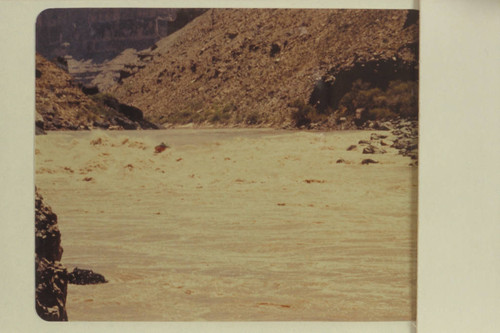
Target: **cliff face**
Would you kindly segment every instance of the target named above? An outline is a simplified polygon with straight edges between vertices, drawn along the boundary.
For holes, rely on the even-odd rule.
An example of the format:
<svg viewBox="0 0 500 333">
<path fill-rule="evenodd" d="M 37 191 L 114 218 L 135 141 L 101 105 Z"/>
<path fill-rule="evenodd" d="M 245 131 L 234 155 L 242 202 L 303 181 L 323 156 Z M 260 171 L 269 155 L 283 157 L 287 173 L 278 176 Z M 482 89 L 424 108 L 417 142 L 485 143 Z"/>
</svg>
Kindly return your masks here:
<svg viewBox="0 0 500 333">
<path fill-rule="evenodd" d="M 133 48 L 138 50 L 148 48 L 157 40 L 170 34 L 183 26 L 203 10 L 193 10 L 137 8 L 68 8 L 66 9 L 49 9 L 44 11 L 38 16 L 36 24 L 36 36 L 37 52 L 50 59 L 59 56 L 71 55 L 74 59 L 92 59 L 96 62 L 101 62 L 105 59 L 111 59 L 127 48 Z"/>
<path fill-rule="evenodd" d="M 382 86 L 393 80 L 417 80 L 418 68 L 418 14 L 412 11 L 396 10 L 308 10 L 266 9 L 211 9 L 191 22 L 182 29 L 156 43 L 157 48 L 150 50 L 129 67 L 139 69 L 122 77 L 121 84 L 108 89 L 119 98 L 143 110 L 146 118 L 161 123 L 184 122 L 222 121 L 227 124 L 249 124 L 282 125 L 291 122 L 292 100 L 304 101 L 318 108 L 337 108 L 340 99 L 358 78 Z"/>
<path fill-rule="evenodd" d="M 148 48 L 161 38 L 166 36 L 181 28 L 198 15 L 205 11 L 201 9 L 122 8 L 121 8 L 70 8 L 66 9 L 49 9 L 44 11 L 38 16 L 36 24 L 36 51 L 47 59 L 62 57 L 68 59 L 70 72 L 78 82 L 91 85 L 93 79 L 102 72 L 113 71 L 102 63 L 114 58 L 127 49 L 140 50 Z"/>
<path fill-rule="evenodd" d="M 61 237 L 57 222 L 57 216 L 52 212 L 51 208 L 43 202 L 43 197 L 39 194 L 37 189 L 35 189 L 35 277 L 36 288 L 35 299 L 36 310 L 38 314 L 42 319 L 50 321 L 67 321 L 68 319 L 65 306 L 67 293 L 68 275 L 66 268 L 60 262 L 62 256 L 63 250 L 61 246 Z"/>
</svg>

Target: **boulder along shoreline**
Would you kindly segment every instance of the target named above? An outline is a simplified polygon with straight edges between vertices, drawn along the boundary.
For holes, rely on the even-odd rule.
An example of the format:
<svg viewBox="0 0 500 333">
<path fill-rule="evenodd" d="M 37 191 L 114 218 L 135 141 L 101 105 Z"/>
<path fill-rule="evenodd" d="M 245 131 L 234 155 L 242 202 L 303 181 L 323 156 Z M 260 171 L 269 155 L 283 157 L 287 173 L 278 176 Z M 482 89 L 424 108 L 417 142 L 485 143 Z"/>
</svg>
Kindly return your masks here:
<svg viewBox="0 0 500 333">
<path fill-rule="evenodd" d="M 36 186 L 35 188 L 35 306 L 37 314 L 44 320 L 49 321 L 68 321 L 68 315 L 66 309 L 66 304 L 68 284 L 78 284 L 82 285 L 89 284 L 105 283 L 108 282 L 102 275 L 87 269 L 80 269 L 75 267 L 72 272 L 68 272 L 68 270 L 62 262 L 63 249 L 61 245 L 61 233 L 58 226 L 58 217 L 46 203 Z"/>
</svg>

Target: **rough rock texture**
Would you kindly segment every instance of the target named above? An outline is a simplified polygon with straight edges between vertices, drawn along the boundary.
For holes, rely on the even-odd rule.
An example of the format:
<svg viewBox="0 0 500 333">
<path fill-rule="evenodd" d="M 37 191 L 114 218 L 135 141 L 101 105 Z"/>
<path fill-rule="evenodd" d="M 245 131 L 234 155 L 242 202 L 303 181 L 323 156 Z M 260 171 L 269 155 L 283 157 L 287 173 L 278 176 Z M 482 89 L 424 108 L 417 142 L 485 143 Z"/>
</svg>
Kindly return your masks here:
<svg viewBox="0 0 500 333">
<path fill-rule="evenodd" d="M 127 48 L 144 49 L 149 47 L 157 40 L 170 34 L 179 29 L 195 17 L 204 11 L 200 9 L 146 8 L 63 8 L 45 10 L 38 16 L 36 24 L 36 35 L 37 51 L 49 59 L 59 56 L 69 55 L 77 59 L 93 59 L 98 62 L 103 59 L 111 59 Z"/>
<path fill-rule="evenodd" d="M 112 127 L 128 129 L 151 128 L 157 128 L 157 126 L 148 122 L 143 119 L 142 111 L 137 108 L 116 101 L 116 107 L 105 105 L 96 101 L 82 92 L 81 88 L 75 83 L 70 75 L 57 65 L 36 54 L 36 61 L 36 126 L 38 134 L 42 134 L 44 130 L 67 130 L 90 129 L 94 127 L 108 128 Z"/>
<path fill-rule="evenodd" d="M 378 164 L 379 162 L 377 160 L 369 159 L 363 159 L 361 163 L 361 164 L 365 165 L 374 164 Z"/>
<path fill-rule="evenodd" d="M 387 152 L 385 150 L 371 144 L 369 145 L 363 149 L 362 153 L 365 154 L 383 154 Z"/>
<path fill-rule="evenodd" d="M 45 130 L 87 128 L 92 125 L 92 114 L 91 110 L 95 105 L 78 87 L 73 81 L 70 75 L 53 63 L 48 61 L 38 54 L 36 56 L 36 67 L 37 73 L 40 73 L 36 80 L 36 110 L 43 118 L 43 125 Z"/>
<path fill-rule="evenodd" d="M 121 79 L 121 84 L 109 88 L 118 98 L 143 110 L 146 119 L 163 123 L 171 122 L 173 115 L 183 115 L 183 120 L 223 119 L 226 124 L 259 124 L 282 126 L 290 123 L 292 108 L 290 104 L 295 98 L 322 108 L 328 95 L 328 106 L 333 106 L 357 78 L 384 84 L 389 80 L 416 80 L 418 71 L 418 27 L 414 12 L 403 10 L 309 10 L 287 9 L 211 9 L 191 22 L 182 29 L 156 43 L 157 47 L 131 65 L 140 69 Z"/>
<path fill-rule="evenodd" d="M 82 285 L 93 284 L 97 284 L 104 283 L 108 282 L 103 275 L 92 271 L 93 270 L 81 269 L 75 267 L 72 272 L 69 273 L 68 276 L 69 283 L 74 284 Z"/>
<path fill-rule="evenodd" d="M 66 8 L 64 9 L 49 9 L 41 13 L 37 20 L 36 29 L 37 52 L 50 59 L 61 57 L 67 60 L 70 74 L 80 83 L 97 85 L 101 90 L 106 87 L 116 82 L 125 63 L 138 57 L 137 50 L 149 48 L 158 40 L 180 29 L 195 17 L 207 10 L 202 9 L 148 8 Z M 126 56 L 112 62 L 108 60 L 116 57 L 126 49 Z"/>
<path fill-rule="evenodd" d="M 35 115 L 35 134 L 37 135 L 46 134 L 46 132 L 44 130 L 45 125 L 44 124 L 44 119 L 42 115 L 38 112 L 36 110 Z"/>
<path fill-rule="evenodd" d="M 370 140 L 361 140 L 357 143 L 364 146 L 363 154 L 382 154 L 387 152 L 381 147 L 388 146 L 397 149 L 399 154 L 405 156 L 410 157 L 413 161 L 409 166 L 418 166 L 418 121 L 399 118 L 396 118 L 386 122 L 382 126 L 394 136 L 388 140 L 388 135 L 373 133 L 370 134 Z M 351 150 L 355 148 L 355 145 L 351 145 L 346 150 Z"/>
<path fill-rule="evenodd" d="M 410 157 L 412 160 L 418 160 L 418 122 L 415 120 L 395 120 L 393 122 L 395 129 L 391 133 L 397 137 L 390 146 L 399 150 L 399 154 Z M 416 166 L 419 161 L 415 161 L 414 165 Z"/>
<path fill-rule="evenodd" d="M 57 222 L 57 216 L 43 201 L 43 197 L 39 194 L 37 189 L 35 189 L 35 256 L 36 310 L 38 314 L 42 319 L 50 321 L 68 321 L 65 305 L 66 301 L 68 278 L 66 269 L 60 262 L 62 256 L 63 250 L 61 246 L 61 237 Z"/>
</svg>

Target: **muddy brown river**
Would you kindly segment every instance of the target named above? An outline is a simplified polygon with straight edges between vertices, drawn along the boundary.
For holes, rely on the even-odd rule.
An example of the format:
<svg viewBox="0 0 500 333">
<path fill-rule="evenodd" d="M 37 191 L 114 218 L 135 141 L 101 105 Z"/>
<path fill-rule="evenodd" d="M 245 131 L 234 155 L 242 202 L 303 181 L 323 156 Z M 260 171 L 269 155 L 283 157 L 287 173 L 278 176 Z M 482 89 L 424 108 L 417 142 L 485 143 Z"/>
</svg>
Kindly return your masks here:
<svg viewBox="0 0 500 333">
<path fill-rule="evenodd" d="M 69 285 L 67 307 L 69 319 L 75 321 L 403 321 L 416 320 L 417 168 L 408 166 L 411 160 L 388 147 L 386 154 L 368 156 L 378 160 L 380 164 L 362 165 L 362 149 L 347 151 L 347 147 L 371 136 L 369 131 L 312 132 L 247 129 L 176 129 L 152 131 L 130 131 L 52 132 L 45 136 L 37 136 L 35 148 L 35 182 L 44 198 L 58 216 L 64 251 L 62 261 L 70 270 L 74 267 L 91 269 L 104 275 L 110 283 L 95 285 Z M 162 141 L 171 147 L 156 155 L 153 147 Z M 342 158 L 346 163 L 335 163 Z"/>
</svg>

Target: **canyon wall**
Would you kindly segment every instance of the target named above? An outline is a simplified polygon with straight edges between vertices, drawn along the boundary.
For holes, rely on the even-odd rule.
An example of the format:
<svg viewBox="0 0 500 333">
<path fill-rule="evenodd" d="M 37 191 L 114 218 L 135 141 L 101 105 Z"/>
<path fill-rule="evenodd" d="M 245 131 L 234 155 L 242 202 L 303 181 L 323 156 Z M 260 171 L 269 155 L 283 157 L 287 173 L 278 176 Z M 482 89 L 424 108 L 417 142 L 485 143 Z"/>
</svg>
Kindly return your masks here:
<svg viewBox="0 0 500 333">
<path fill-rule="evenodd" d="M 109 92 L 144 111 L 145 118 L 160 123 L 205 123 L 284 126 L 292 123 L 291 114 L 296 109 L 293 105 L 310 104 L 319 114 L 330 108 L 335 113 L 343 96 L 357 80 L 366 81 L 383 90 L 392 81 L 418 81 L 418 12 L 405 10 L 259 9 L 210 9 L 177 32 L 158 41 L 157 48 L 150 50 L 129 67 L 137 69 L 110 88 Z"/>
<path fill-rule="evenodd" d="M 70 73 L 77 82 L 86 85 L 100 86 L 101 90 L 108 87 L 116 82 L 124 65 L 137 57 L 137 51 L 149 48 L 158 40 L 178 30 L 206 10 L 194 8 L 186 9 L 160 8 L 61 8 L 57 9 L 48 9 L 39 14 L 36 24 L 36 49 L 39 54 L 50 60 L 58 59 L 63 68 Z M 99 76 L 98 81 L 93 80 Z"/>
<path fill-rule="evenodd" d="M 90 59 L 98 63 L 116 56 L 127 48 L 133 48 L 139 50 L 150 47 L 157 40 L 168 35 L 182 27 L 194 17 L 204 10 L 198 9 L 186 10 L 162 8 L 153 9 L 149 8 L 109 8 L 105 9 L 99 8 L 61 8 L 46 10 L 39 14 L 36 24 L 36 40 L 37 52 L 49 59 L 60 56 L 70 56 L 77 60 Z"/>
</svg>

